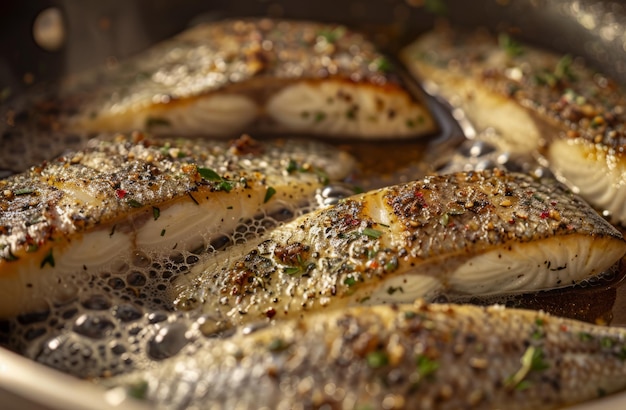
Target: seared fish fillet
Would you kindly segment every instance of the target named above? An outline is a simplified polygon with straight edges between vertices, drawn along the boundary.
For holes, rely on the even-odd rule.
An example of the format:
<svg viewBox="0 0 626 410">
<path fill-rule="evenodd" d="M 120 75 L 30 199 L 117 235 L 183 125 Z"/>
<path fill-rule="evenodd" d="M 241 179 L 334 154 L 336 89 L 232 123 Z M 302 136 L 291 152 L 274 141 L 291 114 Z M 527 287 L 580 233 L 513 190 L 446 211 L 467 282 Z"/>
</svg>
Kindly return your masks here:
<svg viewBox="0 0 626 410">
<path fill-rule="evenodd" d="M 561 56 L 518 43 L 505 35 L 496 38 L 484 32 L 470 33 L 448 30 L 436 30 L 420 38 L 403 51 L 402 59 L 414 74 L 427 82 L 433 82 L 441 95 L 459 105 L 480 131 L 493 126 L 499 139 L 494 141 L 506 150 L 527 152 L 539 150 L 545 144 L 545 155 L 553 172 L 584 198 L 616 223 L 626 224 L 626 101 L 624 90 L 611 80 L 591 69 L 569 55 Z"/>
<path fill-rule="evenodd" d="M 507 174 L 498 170 L 427 177 L 423 180 L 381 189 L 341 200 L 337 205 L 305 215 L 271 232 L 265 240 L 242 255 L 196 265 L 190 274 L 173 283 L 177 308 L 193 310 L 199 307 L 209 316 L 217 318 L 217 329 L 265 318 L 297 317 L 300 311 L 367 303 L 411 302 L 420 297 L 431 298 L 444 292 L 450 295 L 481 295 L 510 293 L 568 286 L 600 273 L 624 255 L 626 246 L 621 234 L 562 184 L 547 185 L 522 174 Z"/>
<path fill-rule="evenodd" d="M 329 181 L 346 177 L 355 163 L 350 156 L 333 147 L 313 142 L 282 141 L 261 143 L 245 136 L 233 142 L 152 139 L 136 132 L 132 137 L 119 136 L 93 140 L 88 147 L 0 181 L 0 318 L 24 313 L 74 295 L 71 280 L 63 275 L 79 272 L 93 273 L 105 268 L 112 270 L 132 257 L 167 256 L 174 248 L 178 251 L 214 250 L 246 238 L 235 235 L 236 228 L 244 227 L 257 236 L 265 228 L 259 223 L 255 224 L 251 219 L 264 217 L 277 223 L 313 206 L 316 190 Z"/>
<path fill-rule="evenodd" d="M 271 409 L 312 408 L 365 409 L 550 409 L 597 398 L 626 388 L 626 333 L 623 329 L 603 327 L 553 316 L 537 311 L 506 309 L 501 306 L 483 307 L 417 303 L 413 305 L 362 307 L 330 311 L 276 324 L 251 334 L 252 328 L 244 328 L 227 340 L 200 341 L 193 349 L 158 364 L 151 370 L 101 381 L 108 386 L 118 386 L 162 409 L 217 409 L 248 408 Z"/>
<path fill-rule="evenodd" d="M 84 76 L 61 85 L 57 96 L 27 104 L 22 113 L 51 133 L 63 130 L 69 133 L 145 130 L 158 134 L 232 136 L 243 131 L 300 132 L 330 136 L 365 138 L 410 138 L 434 132 L 435 124 L 421 97 L 409 90 L 392 65 L 364 36 L 340 25 L 263 19 L 217 21 L 198 25 L 148 50 L 110 70 Z M 16 109 L 11 116 L 2 122 L 15 123 Z M 7 132 L 12 128 L 4 123 Z"/>
</svg>

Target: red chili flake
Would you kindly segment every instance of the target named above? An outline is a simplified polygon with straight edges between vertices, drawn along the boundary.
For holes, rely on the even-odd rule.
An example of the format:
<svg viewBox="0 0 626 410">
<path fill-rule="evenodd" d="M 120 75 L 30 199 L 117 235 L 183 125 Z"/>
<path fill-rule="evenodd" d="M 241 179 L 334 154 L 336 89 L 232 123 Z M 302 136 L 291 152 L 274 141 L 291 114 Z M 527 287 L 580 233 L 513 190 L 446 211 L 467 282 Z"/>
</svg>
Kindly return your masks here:
<svg viewBox="0 0 626 410">
<path fill-rule="evenodd" d="M 553 206 L 556 206 L 557 204 L 557 202 L 556 201 L 552 201 L 549 203 Z"/>
<path fill-rule="evenodd" d="M 512 218 L 508 220 L 508 223 L 511 224 L 515 224 L 515 220 L 516 219 Z"/>
<path fill-rule="evenodd" d="M 547 211 L 542 211 L 540 215 L 541 219 L 545 219 L 548 218 L 549 214 L 549 212 Z"/>
<path fill-rule="evenodd" d="M 560 325 L 560 330 L 564 332 L 567 332 L 568 330 L 568 329 L 567 325 L 563 324 Z"/>
<path fill-rule="evenodd" d="M 122 199 L 127 195 L 127 191 L 126 191 L 122 189 L 116 189 L 115 194 L 118 199 Z"/>
<path fill-rule="evenodd" d="M 274 308 L 270 308 L 266 310 L 265 314 L 267 318 L 272 319 L 276 314 L 277 313 L 275 309 Z"/>
<path fill-rule="evenodd" d="M 418 204 L 422 209 L 428 207 L 424 199 L 424 196 L 422 192 L 418 190 L 415 190 L 414 195 L 417 199 L 418 198 L 417 202 Z"/>
</svg>

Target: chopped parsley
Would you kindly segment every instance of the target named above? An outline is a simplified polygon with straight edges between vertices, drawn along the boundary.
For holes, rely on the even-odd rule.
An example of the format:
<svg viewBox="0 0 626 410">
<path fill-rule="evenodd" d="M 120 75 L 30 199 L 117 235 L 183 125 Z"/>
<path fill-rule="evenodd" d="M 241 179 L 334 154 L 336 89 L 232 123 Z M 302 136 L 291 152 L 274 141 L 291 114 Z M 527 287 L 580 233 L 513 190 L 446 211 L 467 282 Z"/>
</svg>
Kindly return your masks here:
<svg viewBox="0 0 626 410">
<path fill-rule="evenodd" d="M 525 379 L 528 374 L 533 371 L 542 371 L 549 368 L 549 364 L 544 359 L 544 354 L 541 348 L 533 346 L 528 346 L 520 361 L 522 365 L 520 369 L 516 373 L 506 380 L 506 385 L 517 390 L 523 390 L 530 387 L 530 382 Z"/>
<path fill-rule="evenodd" d="M 47 264 L 51 266 L 51 267 L 55 267 L 55 261 L 53 255 L 53 251 L 51 248 L 42 261 L 40 265 L 40 268 L 42 268 Z"/>
<path fill-rule="evenodd" d="M 14 195 L 18 196 L 23 195 L 31 194 L 35 192 L 33 188 L 24 188 L 22 189 L 21 189 L 14 191 Z"/>
<path fill-rule="evenodd" d="M 268 187 L 264 198 L 264 203 L 266 203 L 276 194 L 276 190 L 272 187 Z"/>
<path fill-rule="evenodd" d="M 424 2 L 424 6 L 425 10 L 431 13 L 439 15 L 445 15 L 447 12 L 447 6 L 443 0 L 425 0 Z"/>
<path fill-rule="evenodd" d="M 153 217 L 155 221 L 159 219 L 160 215 L 160 209 L 157 207 L 153 206 L 152 209 Z"/>
<path fill-rule="evenodd" d="M 140 381 L 129 386 L 127 391 L 127 395 L 133 398 L 141 400 L 145 399 L 147 395 L 148 389 L 148 383 L 145 381 Z"/>
<path fill-rule="evenodd" d="M 127 204 L 133 208 L 139 208 L 143 206 L 143 204 L 136 200 L 131 198 L 127 200 Z"/>
<path fill-rule="evenodd" d="M 233 186 L 232 182 L 222 177 L 218 173 L 211 169 L 202 167 L 198 167 L 197 170 L 202 178 L 208 181 L 217 182 L 216 186 L 215 186 L 217 190 L 222 190 L 228 192 L 232 190 Z"/>
<path fill-rule="evenodd" d="M 314 121 L 316 123 L 318 123 L 326 119 L 326 115 L 327 116 L 325 112 L 320 111 L 315 114 Z"/>
<path fill-rule="evenodd" d="M 289 346 L 289 343 L 288 343 L 282 339 L 278 338 L 277 339 L 273 339 L 269 344 L 268 346 L 268 350 L 274 352 L 278 352 L 286 350 Z"/>
<path fill-rule="evenodd" d="M 389 361 L 388 357 L 386 352 L 380 351 L 375 351 L 370 353 L 366 356 L 366 360 L 369 367 L 375 369 L 383 367 L 387 365 Z"/>
<path fill-rule="evenodd" d="M 147 117 L 145 123 L 145 127 L 148 129 L 159 126 L 171 126 L 171 122 L 168 120 L 164 118 L 160 117 Z"/>
<path fill-rule="evenodd" d="M 211 181 L 220 181 L 224 179 L 218 174 L 218 173 L 211 169 L 202 167 L 198 167 L 197 170 L 201 177 L 206 180 Z"/>
<path fill-rule="evenodd" d="M 418 355 L 416 358 L 417 371 L 419 375 L 423 378 L 429 377 L 433 376 L 435 372 L 439 369 L 439 364 L 436 360 L 431 359 L 424 355 Z"/>
<path fill-rule="evenodd" d="M 382 231 L 381 231 L 371 228 L 368 227 L 363 229 L 362 234 L 371 238 L 377 239 L 378 238 L 382 235 Z"/>
<path fill-rule="evenodd" d="M 498 37 L 498 43 L 501 48 L 511 57 L 516 57 L 522 55 L 524 52 L 523 46 L 506 33 L 501 33 Z"/>
<path fill-rule="evenodd" d="M 400 293 L 404 293 L 404 291 L 402 287 L 401 286 L 397 287 L 390 286 L 387 290 L 387 292 L 389 295 L 393 295 L 395 293 L 399 291 Z"/>
</svg>

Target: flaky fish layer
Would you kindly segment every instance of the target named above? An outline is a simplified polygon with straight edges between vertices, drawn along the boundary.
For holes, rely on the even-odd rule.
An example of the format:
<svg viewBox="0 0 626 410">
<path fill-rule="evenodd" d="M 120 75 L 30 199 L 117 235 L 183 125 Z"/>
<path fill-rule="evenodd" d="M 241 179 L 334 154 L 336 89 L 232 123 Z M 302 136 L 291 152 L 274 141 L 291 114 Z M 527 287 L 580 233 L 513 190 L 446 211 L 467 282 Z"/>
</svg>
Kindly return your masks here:
<svg viewBox="0 0 626 410">
<path fill-rule="evenodd" d="M 239 133 L 257 131 L 316 134 L 330 137 L 379 138 L 411 138 L 434 132 L 436 128 L 433 118 L 420 96 L 406 85 L 388 59 L 364 36 L 341 25 L 264 19 L 217 21 L 198 25 L 144 52 L 112 69 L 70 79 L 48 97 L 35 97 L 4 110 L 0 131 L 2 145 L 16 151 L 31 147 L 22 147 L 16 135 L 45 136 L 47 141 L 61 139 L 67 143 L 66 133 L 75 134 L 80 141 L 85 133 L 145 130 L 158 134 L 181 135 L 235 136 Z M 0 168 L 20 168 L 8 155 L 0 164 Z"/>
<path fill-rule="evenodd" d="M 559 55 L 518 43 L 507 35 L 501 35 L 497 38 L 481 31 L 474 33 L 444 29 L 428 33 L 406 48 L 402 54 L 403 61 L 417 77 L 435 85 L 440 94 L 462 108 L 480 132 L 492 126 L 496 131 L 497 139 L 492 141 L 505 150 L 523 152 L 536 152 L 540 150 L 545 154 L 552 170 L 584 198 L 611 217 L 615 223 L 626 223 L 626 209 L 623 205 L 626 194 L 626 173 L 622 172 L 626 167 L 626 100 L 624 92 L 616 83 L 568 55 Z"/>
<path fill-rule="evenodd" d="M 365 303 L 370 304 L 415 300 L 420 297 L 432 298 L 442 293 L 481 295 L 529 291 L 567 286 L 598 274 L 616 262 L 626 252 L 626 244 L 619 233 L 583 201 L 561 184 L 547 185 L 522 174 L 507 174 L 500 171 L 485 171 L 427 177 L 423 180 L 386 188 L 347 198 L 335 206 L 305 215 L 271 232 L 263 242 L 225 260 L 210 261 L 174 283 L 176 303 L 180 309 L 200 309 L 218 319 L 217 328 L 267 317 L 292 317 L 305 310 Z"/>
<path fill-rule="evenodd" d="M 297 406 L 304 408 L 471 409 L 550 409 L 600 397 L 626 388 L 626 334 L 623 329 L 602 327 L 548 315 L 542 312 L 508 309 L 499 306 L 483 307 L 455 305 L 430 305 L 419 302 L 413 305 L 358 307 L 310 315 L 256 331 L 251 327 L 245 327 L 226 340 L 202 341 L 189 350 L 146 371 L 101 381 L 108 386 L 118 386 L 162 409 L 180 409 L 190 407 L 201 409 L 254 408 L 288 409 Z"/>
<path fill-rule="evenodd" d="M 200 141 L 155 139 L 137 133 L 131 137 L 120 136 L 93 140 L 88 147 L 0 181 L 0 316 L 26 313 L 45 300 L 49 302 L 65 292 L 72 294 L 71 285 L 62 280 L 67 272 L 96 271 L 101 267 L 121 263 L 133 254 L 153 254 L 166 255 L 173 250 L 216 249 L 227 244 L 221 242 L 232 234 L 237 227 L 260 215 L 280 214 L 279 222 L 313 205 L 316 190 L 331 180 L 344 178 L 351 172 L 354 162 L 350 156 L 332 147 L 312 142 L 281 141 L 261 143 L 245 136 L 233 142 Z"/>
</svg>

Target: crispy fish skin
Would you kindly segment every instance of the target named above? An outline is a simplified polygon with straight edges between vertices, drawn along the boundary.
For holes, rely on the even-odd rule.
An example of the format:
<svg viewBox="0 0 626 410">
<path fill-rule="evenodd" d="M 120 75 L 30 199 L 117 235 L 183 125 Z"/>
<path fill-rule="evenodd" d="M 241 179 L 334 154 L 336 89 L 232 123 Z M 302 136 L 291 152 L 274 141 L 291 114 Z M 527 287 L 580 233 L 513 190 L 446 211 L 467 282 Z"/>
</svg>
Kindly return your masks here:
<svg viewBox="0 0 626 410">
<path fill-rule="evenodd" d="M 409 302 L 421 297 L 430 298 L 442 293 L 478 295 L 519 292 L 567 286 L 600 273 L 624 255 L 626 245 L 620 233 L 609 224 L 583 201 L 561 184 L 546 185 L 525 175 L 494 170 L 427 177 L 423 180 L 386 188 L 344 199 L 336 205 L 301 217 L 272 231 L 266 239 L 242 256 L 196 266 L 194 272 L 173 283 L 175 305 L 181 309 L 202 311 L 219 319 L 216 329 L 268 317 L 292 317 L 302 311 L 366 303 Z"/>
<path fill-rule="evenodd" d="M 101 381 L 107 386 L 144 387 L 146 399 L 161 409 L 180 409 L 190 407 L 201 409 L 244 408 L 326 408 L 453 409 L 552 409 L 600 397 L 626 388 L 626 334 L 623 329 L 603 327 L 528 310 L 507 309 L 502 306 L 440 305 L 417 302 L 412 305 L 357 307 L 328 311 L 281 323 L 252 333 L 245 327 L 227 340 L 206 342 L 191 353 L 183 354 L 158 364 L 151 370 Z"/>
<path fill-rule="evenodd" d="M 470 33 L 448 29 L 434 30 L 422 37 L 402 51 L 402 60 L 414 74 L 425 81 L 434 83 L 442 95 L 459 103 L 480 131 L 493 126 L 497 131 L 499 145 L 507 150 L 533 152 L 540 150 L 546 157 L 553 172 L 599 210 L 604 211 L 616 223 L 626 224 L 626 158 L 626 101 L 624 90 L 615 82 L 568 55 L 559 55 L 518 43 L 502 33 L 498 38 L 482 31 Z"/>
<path fill-rule="evenodd" d="M 24 149 L 15 135 L 26 135 L 31 139 L 38 134 L 68 143 L 66 134 L 72 134 L 77 142 L 84 140 L 86 134 L 101 132 L 120 132 L 146 130 L 156 134 L 225 136 L 234 137 L 241 132 L 305 132 L 309 134 L 363 138 L 410 138 L 434 132 L 436 125 L 421 97 L 409 89 L 386 57 L 364 36 L 341 25 L 267 19 L 225 20 L 201 24 L 149 49 L 114 68 L 71 78 L 44 95 L 19 100 L 1 112 L 0 134 L 2 146 L 17 151 Z M 0 168 L 12 169 L 21 165 L 8 156 L 0 161 Z"/>
<path fill-rule="evenodd" d="M 70 292 L 71 284 L 61 282 L 67 271 L 91 270 L 123 258 L 128 253 L 148 254 L 155 252 L 165 254 L 171 250 L 210 246 L 213 239 L 229 234 L 245 220 L 285 209 L 297 214 L 299 207 L 312 206 L 316 190 L 330 180 L 345 178 L 351 171 L 354 161 L 349 155 L 321 143 L 292 141 L 258 142 L 246 136 L 231 142 L 154 139 L 140 133 L 91 140 L 89 147 L 0 181 L 0 317 L 29 312 L 44 299 L 54 298 L 54 292 Z"/>
</svg>

